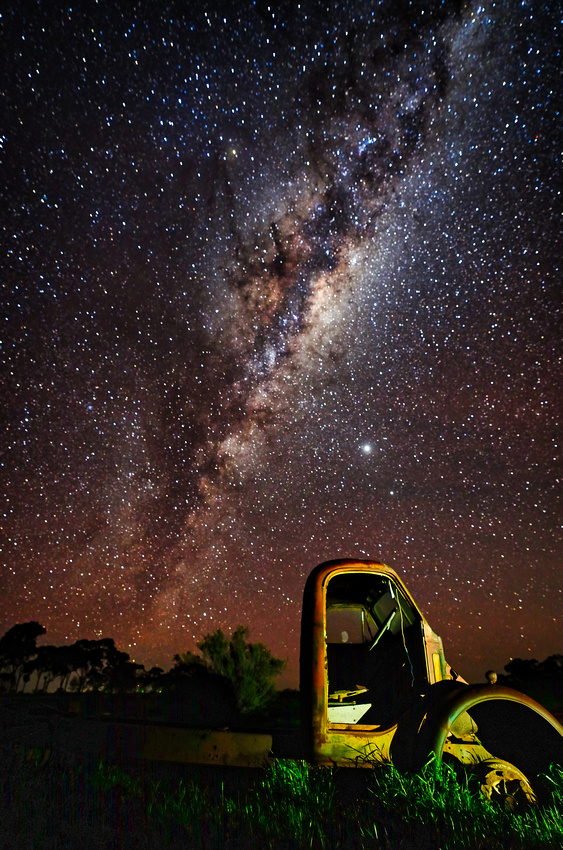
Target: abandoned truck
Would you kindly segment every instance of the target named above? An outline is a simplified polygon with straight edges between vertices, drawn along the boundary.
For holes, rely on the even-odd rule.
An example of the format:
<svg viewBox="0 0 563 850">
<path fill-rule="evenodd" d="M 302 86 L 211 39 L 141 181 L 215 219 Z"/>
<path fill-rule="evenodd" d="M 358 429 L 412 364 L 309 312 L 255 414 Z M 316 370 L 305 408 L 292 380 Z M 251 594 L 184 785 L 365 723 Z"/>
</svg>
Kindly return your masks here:
<svg viewBox="0 0 563 850">
<path fill-rule="evenodd" d="M 563 764 L 563 727 L 545 708 L 524 694 L 497 684 L 469 685 L 447 665 L 440 637 L 432 630 L 397 573 L 381 563 L 346 559 L 326 562 L 311 571 L 304 590 L 301 627 L 300 671 L 301 725 L 292 742 L 274 729 L 264 731 L 191 728 L 184 724 L 111 722 L 112 750 L 149 760 L 221 765 L 261 766 L 277 756 L 305 758 L 313 765 L 369 767 L 392 761 L 399 769 L 417 770 L 434 754 L 438 760 L 447 760 L 476 774 L 484 795 L 524 804 L 535 801 L 534 779 L 553 762 Z"/>
</svg>

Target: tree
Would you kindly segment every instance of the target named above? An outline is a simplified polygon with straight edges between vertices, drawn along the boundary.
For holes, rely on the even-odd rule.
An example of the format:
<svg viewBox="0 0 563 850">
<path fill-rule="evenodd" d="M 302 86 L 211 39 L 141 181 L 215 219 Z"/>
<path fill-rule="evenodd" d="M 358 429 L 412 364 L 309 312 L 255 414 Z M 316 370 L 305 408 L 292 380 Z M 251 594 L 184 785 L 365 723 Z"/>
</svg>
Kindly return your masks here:
<svg viewBox="0 0 563 850">
<path fill-rule="evenodd" d="M 563 655 L 559 654 L 555 654 L 550 656 L 538 665 L 538 669 L 542 676 L 545 676 L 550 678 L 559 679 L 563 678 Z"/>
<path fill-rule="evenodd" d="M 121 694 L 129 692 L 135 692 L 138 685 L 142 683 L 145 670 L 144 665 L 130 661 L 127 653 L 118 652 L 119 657 L 112 663 L 106 666 L 105 670 L 106 680 L 106 685 L 109 691 Z"/>
<path fill-rule="evenodd" d="M 16 625 L 6 632 L 0 640 L 0 669 L 8 674 L 12 690 L 17 690 L 21 679 L 24 674 L 28 677 L 29 673 L 25 668 L 26 663 L 37 655 L 36 638 L 46 633 L 46 629 L 36 621 Z"/>
<path fill-rule="evenodd" d="M 83 691 L 88 687 L 94 690 L 99 690 L 108 685 L 108 678 L 111 670 L 115 665 L 129 660 L 129 655 L 118 651 L 115 646 L 114 640 L 110 638 L 103 638 L 99 640 L 80 639 L 68 648 L 68 662 L 76 677 L 69 682 L 70 688 L 79 692 Z"/>
<path fill-rule="evenodd" d="M 142 690 L 147 691 L 157 692 L 161 690 L 163 685 L 164 679 L 163 680 L 164 673 L 163 669 L 157 666 L 153 666 L 149 671 L 142 670 L 139 677 Z"/>
<path fill-rule="evenodd" d="M 537 659 L 525 659 L 515 658 L 506 664 L 504 668 L 507 672 L 507 677 L 510 681 L 521 684 L 535 680 L 537 678 L 539 665 Z"/>
<path fill-rule="evenodd" d="M 51 667 L 49 673 L 53 675 L 49 682 L 43 687 L 44 691 L 52 679 L 60 678 L 59 690 L 66 690 L 68 686 L 70 678 L 75 671 L 75 664 L 81 657 L 74 646 L 62 645 L 53 647 L 54 652 L 51 657 Z"/>
<path fill-rule="evenodd" d="M 246 627 L 239 626 L 228 641 L 221 629 L 208 635 L 197 645 L 202 657 L 190 652 L 174 656 L 177 671 L 182 669 L 186 672 L 203 667 L 210 673 L 220 676 L 229 682 L 233 690 L 237 707 L 242 714 L 253 713 L 265 709 L 275 696 L 274 678 L 282 672 L 288 662 L 274 657 L 263 643 L 249 643 L 247 639 L 250 630 Z"/>
<path fill-rule="evenodd" d="M 45 692 L 53 680 L 62 676 L 65 671 L 63 660 L 65 647 L 61 647 L 53 645 L 45 645 L 37 648 L 36 655 L 24 664 L 24 680 L 26 675 L 36 674 L 37 678 L 34 693 L 37 693 L 40 689 Z"/>
</svg>

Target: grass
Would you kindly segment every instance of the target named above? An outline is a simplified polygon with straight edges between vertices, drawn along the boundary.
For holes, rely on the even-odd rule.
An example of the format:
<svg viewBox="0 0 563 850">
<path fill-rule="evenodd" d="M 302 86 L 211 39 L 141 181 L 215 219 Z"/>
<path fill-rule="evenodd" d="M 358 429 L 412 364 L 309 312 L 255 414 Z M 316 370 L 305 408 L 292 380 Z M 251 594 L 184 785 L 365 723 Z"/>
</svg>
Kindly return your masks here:
<svg viewBox="0 0 563 850">
<path fill-rule="evenodd" d="M 273 846 L 277 840 L 289 838 L 299 847 L 318 847 L 339 846 L 334 840 L 338 831 L 334 816 L 336 812 L 341 816 L 336 798 L 336 787 L 330 770 L 310 770 L 305 762 L 276 761 L 266 772 L 260 782 L 250 789 L 243 803 L 243 809 L 251 834 L 256 838 L 256 846 Z"/>
<path fill-rule="evenodd" d="M 403 775 L 390 765 L 374 771 L 314 769 L 301 762 L 278 760 L 247 787 L 226 791 L 224 782 L 212 786 L 191 779 L 163 780 L 137 775 L 105 762 L 67 766 L 45 760 L 42 751 L 5 749 L 0 752 L 0 850 L 64 850 L 68 848 L 148 850 L 206 848 L 322 848 L 365 848 L 371 850 L 454 850 L 458 848 L 544 850 L 563 847 L 563 769 L 553 767 L 543 776 L 546 804 L 519 815 L 509 814 L 476 797 L 467 782 L 459 782 L 452 768 L 430 762 L 418 775 Z"/>
<path fill-rule="evenodd" d="M 554 765 L 540 779 L 544 792 L 545 804 L 540 807 L 531 807 L 521 814 L 513 814 L 481 799 L 467 780 L 460 780 L 451 765 L 429 762 L 418 775 L 401 774 L 391 764 L 374 773 L 371 791 L 379 807 L 399 818 L 410 833 L 417 836 L 418 846 L 458 849 L 493 850 L 503 848 L 550 848 L 563 847 L 563 769 Z M 364 837 L 377 837 L 377 824 L 362 830 Z"/>
</svg>

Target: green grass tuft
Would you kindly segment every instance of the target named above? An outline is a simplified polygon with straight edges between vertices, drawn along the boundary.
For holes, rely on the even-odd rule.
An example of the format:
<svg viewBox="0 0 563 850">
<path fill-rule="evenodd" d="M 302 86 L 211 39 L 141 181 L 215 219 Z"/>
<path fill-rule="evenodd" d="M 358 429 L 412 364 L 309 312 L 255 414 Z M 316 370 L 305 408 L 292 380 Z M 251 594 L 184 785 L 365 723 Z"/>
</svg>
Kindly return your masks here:
<svg viewBox="0 0 563 850">
<path fill-rule="evenodd" d="M 546 804 L 540 807 L 531 807 L 523 814 L 515 814 L 501 810 L 493 804 L 482 799 L 466 779 L 460 779 L 452 765 L 430 761 L 419 773 L 413 775 L 401 773 L 390 764 L 374 772 L 371 792 L 377 806 L 396 816 L 415 834 L 420 845 L 451 850 L 470 848 L 477 850 L 504 850 L 508 848 L 551 848 L 563 845 L 563 821 L 562 817 L 563 769 L 554 765 L 542 778 L 542 783 L 549 792 Z M 363 835 L 372 837 L 377 832 L 369 827 L 361 831 Z"/>
<path fill-rule="evenodd" d="M 311 769 L 305 762 L 275 761 L 266 773 L 262 781 L 249 791 L 245 801 L 245 815 L 251 834 L 271 842 L 277 839 L 291 838 L 300 847 L 328 847 L 331 814 L 334 810 L 336 789 L 331 770 L 324 769 Z"/>
</svg>

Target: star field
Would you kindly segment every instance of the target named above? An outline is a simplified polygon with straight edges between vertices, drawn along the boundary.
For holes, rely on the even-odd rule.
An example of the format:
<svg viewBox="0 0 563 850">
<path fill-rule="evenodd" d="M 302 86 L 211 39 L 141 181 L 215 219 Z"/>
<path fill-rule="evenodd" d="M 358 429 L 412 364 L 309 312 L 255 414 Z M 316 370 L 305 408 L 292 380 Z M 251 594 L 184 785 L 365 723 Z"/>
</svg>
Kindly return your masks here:
<svg viewBox="0 0 563 850">
<path fill-rule="evenodd" d="M 560 482 L 561 273 L 561 15 L 538 2 L 339 2 L 327 7 L 315 2 L 175 3 L 160 8 L 125 2 L 16 4 L 1 15 L 0 127 L 2 268 L 1 386 L 3 418 L 0 631 L 33 619 L 45 625 L 49 644 L 106 636 L 144 666 L 171 666 L 172 658 L 218 627 L 251 626 L 251 636 L 289 660 L 287 682 L 296 685 L 301 596 L 307 572 L 324 559 L 348 556 L 381 560 L 398 570 L 444 644 L 448 661 L 471 679 L 514 658 L 563 653 Z"/>
</svg>

